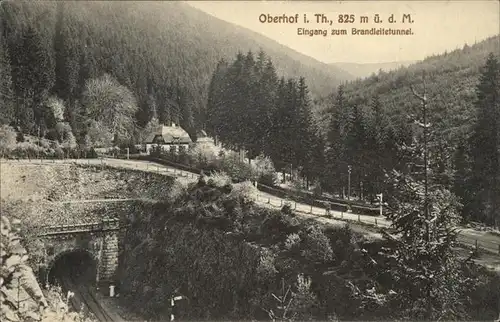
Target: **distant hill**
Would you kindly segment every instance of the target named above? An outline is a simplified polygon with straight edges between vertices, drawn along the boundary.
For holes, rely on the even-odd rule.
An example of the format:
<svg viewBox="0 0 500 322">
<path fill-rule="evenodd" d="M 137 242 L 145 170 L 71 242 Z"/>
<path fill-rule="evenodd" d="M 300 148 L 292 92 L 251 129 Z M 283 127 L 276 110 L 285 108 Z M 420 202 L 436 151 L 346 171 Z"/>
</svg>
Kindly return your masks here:
<svg viewBox="0 0 500 322">
<path fill-rule="evenodd" d="M 370 63 L 345 63 L 341 62 L 335 63 L 331 63 L 330 65 L 344 70 L 349 73 L 358 78 L 362 78 L 370 76 L 374 73 L 378 73 L 380 69 L 386 72 L 397 69 L 401 67 L 406 67 L 417 62 L 418 61 L 400 61 L 398 62 Z"/>
<path fill-rule="evenodd" d="M 370 111 L 370 104 L 375 95 L 379 97 L 385 112 L 390 118 L 396 127 L 403 130 L 408 121 L 407 116 L 411 113 L 419 113 L 419 101 L 412 94 L 410 87 L 412 84 L 420 93 L 422 89 L 422 73 L 425 72 L 427 95 L 429 99 L 429 116 L 440 136 L 450 149 L 470 134 L 470 127 L 475 116 L 474 102 L 476 98 L 475 91 L 481 69 L 484 65 L 489 52 L 500 56 L 500 34 L 472 45 L 464 45 L 463 48 L 430 57 L 404 68 L 388 72 L 383 71 L 364 79 L 360 79 L 347 83 L 344 88 L 345 94 L 351 104 L 357 104 L 368 115 Z M 329 111 L 332 107 L 334 92 L 329 97 L 319 102 L 316 112 L 322 128 L 326 131 L 328 127 Z"/>
</svg>

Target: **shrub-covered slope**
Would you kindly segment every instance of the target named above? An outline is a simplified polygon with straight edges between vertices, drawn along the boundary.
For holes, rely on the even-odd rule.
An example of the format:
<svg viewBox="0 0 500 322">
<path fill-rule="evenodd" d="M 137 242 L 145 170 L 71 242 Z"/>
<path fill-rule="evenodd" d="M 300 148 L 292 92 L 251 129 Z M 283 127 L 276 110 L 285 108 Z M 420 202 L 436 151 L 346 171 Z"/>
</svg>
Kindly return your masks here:
<svg viewBox="0 0 500 322">
<path fill-rule="evenodd" d="M 147 206 L 128 219 L 130 226 L 123 241 L 120 264 L 123 269 L 119 274 L 121 298 L 128 306 L 150 318 L 161 320 L 167 318 L 169 311 L 165 304 L 171 296 L 183 294 L 189 300 L 179 301 L 176 317 L 195 319 L 251 319 L 292 318 L 296 320 L 319 319 L 400 319 L 402 311 L 392 297 L 398 290 L 391 276 L 383 273 L 387 268 L 378 254 L 381 245 L 367 243 L 348 228 L 319 227 L 311 222 L 299 220 L 287 206 L 280 211 L 259 208 L 245 197 L 244 184 L 229 185 L 227 180 L 206 179 L 194 184 L 187 189 L 173 189 L 169 202 Z M 487 298 L 488 293 L 495 294 L 493 280 L 485 275 L 468 307 L 475 318 L 492 317 L 495 309 L 494 297 Z M 477 272 L 463 270 L 474 279 Z M 283 304 L 289 305 L 285 313 L 282 308 Z"/>
</svg>

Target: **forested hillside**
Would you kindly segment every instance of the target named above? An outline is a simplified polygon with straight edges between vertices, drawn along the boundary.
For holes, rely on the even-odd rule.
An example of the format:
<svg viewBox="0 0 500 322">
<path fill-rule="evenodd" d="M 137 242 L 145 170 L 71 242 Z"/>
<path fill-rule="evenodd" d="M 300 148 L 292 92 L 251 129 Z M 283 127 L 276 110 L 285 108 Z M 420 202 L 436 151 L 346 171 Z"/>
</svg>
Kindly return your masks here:
<svg viewBox="0 0 500 322">
<path fill-rule="evenodd" d="M 421 136 L 425 117 L 428 130 L 429 165 L 432 176 L 437 183 L 444 185 L 453 191 L 464 205 L 463 213 L 465 217 L 498 224 L 500 217 L 493 209 L 500 201 L 500 165 L 499 161 L 500 141 L 500 129 L 499 74 L 498 59 L 500 52 L 500 36 L 495 36 L 471 46 L 465 44 L 462 49 L 427 58 L 421 62 L 389 73 L 383 72 L 364 80 L 354 81 L 342 87 L 329 99 L 324 112 L 324 133 L 329 136 L 329 146 L 342 156 L 334 163 L 331 157 L 327 159 L 337 175 L 347 172 L 347 164 L 352 164 L 355 185 L 368 182 L 366 176 L 383 181 L 382 169 L 391 169 L 400 164 L 412 164 L 409 148 L 402 155 L 402 148 L 411 146 Z M 426 111 L 424 115 L 420 96 L 425 93 L 426 98 Z M 344 128 L 356 130 L 350 135 Z M 372 173 L 378 169 L 379 175 Z M 340 161 L 344 167 L 338 167 Z M 345 118 L 350 114 L 351 120 Z"/>
<path fill-rule="evenodd" d="M 393 170 L 415 176 L 416 180 L 425 180 L 422 168 L 426 167 L 425 183 L 454 192 L 462 204 L 462 220 L 476 219 L 494 225 L 500 224 L 500 217 L 495 210 L 500 202 L 500 69 L 498 63 L 499 37 L 494 37 L 472 46 L 465 45 L 463 49 L 428 58 L 420 63 L 388 73 L 382 72 L 369 78 L 341 85 L 332 95 L 314 106 L 308 98 L 306 80 L 277 79 L 270 62 L 267 68 L 256 67 L 257 73 L 253 72 L 253 57 L 238 56 L 232 64 L 220 63 L 212 81 L 208 109 L 212 111 L 209 130 L 231 146 L 249 150 L 252 156 L 261 153 L 271 157 L 277 168 L 286 171 L 297 168 L 300 176 L 310 182 L 317 179 L 324 188 L 339 195 L 353 195 L 362 199 L 369 197 L 372 201 L 378 192 L 395 198 L 398 192 L 388 176 Z M 256 66 L 262 66 L 263 58 L 259 58 Z"/>
<path fill-rule="evenodd" d="M 417 100 L 411 94 L 410 85 L 422 86 L 422 73 L 426 73 L 426 83 L 427 91 L 432 107 L 430 116 L 434 123 L 438 122 L 440 127 L 449 129 L 446 133 L 448 138 L 456 138 L 454 130 L 465 130 L 474 111 L 473 105 L 475 98 L 475 87 L 479 78 L 481 68 L 485 63 L 489 53 L 500 54 L 500 35 L 485 40 L 473 45 L 464 45 L 462 49 L 455 50 L 449 53 L 428 57 L 421 62 L 389 72 L 381 72 L 366 79 L 361 79 L 347 83 L 343 88 L 348 103 L 357 105 L 364 110 L 368 111 L 371 100 L 376 96 L 379 98 L 383 111 L 387 113 L 393 121 L 415 110 Z M 325 115 L 328 115 L 336 95 L 336 90 L 322 105 Z"/>
<path fill-rule="evenodd" d="M 94 2 L 2 1 L 1 7 L 2 49 L 0 61 L 0 69 L 3 76 L 2 97 L 14 97 L 10 115 L 5 107 L 1 117 L 5 121 L 11 121 L 17 117 L 16 121 L 24 130 L 36 135 L 38 126 L 44 117 L 32 106 L 40 106 L 51 96 L 55 95 L 64 101 L 66 117 L 78 139 L 84 139 L 80 133 L 78 117 L 85 114 L 84 97 L 86 82 L 109 74 L 116 85 L 128 88 L 135 99 L 138 109 L 134 111 L 138 125 L 143 127 L 155 114 L 161 122 L 178 122 L 192 134 L 203 126 L 208 83 L 218 60 L 225 57 L 232 57 L 239 51 L 245 53 L 251 50 L 256 52 L 261 48 L 274 59 L 278 74 L 289 76 L 304 76 L 311 80 L 311 89 L 314 94 L 326 94 L 343 80 L 351 77 L 347 73 L 298 53 L 258 34 L 222 21 L 180 2 Z M 9 87 L 13 88 L 13 95 L 7 93 Z M 11 78 L 12 86 L 7 85 L 7 78 Z M 28 87 L 32 88 L 32 93 L 25 92 Z"/>
</svg>

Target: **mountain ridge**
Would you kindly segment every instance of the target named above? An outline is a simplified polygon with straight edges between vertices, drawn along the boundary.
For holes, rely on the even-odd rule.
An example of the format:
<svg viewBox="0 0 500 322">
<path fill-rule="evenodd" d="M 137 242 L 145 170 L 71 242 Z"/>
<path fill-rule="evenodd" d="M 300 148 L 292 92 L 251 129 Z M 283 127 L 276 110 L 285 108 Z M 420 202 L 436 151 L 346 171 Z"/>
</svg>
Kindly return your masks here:
<svg viewBox="0 0 500 322">
<path fill-rule="evenodd" d="M 341 69 L 358 78 L 360 77 L 362 78 L 371 76 L 371 74 L 376 73 L 380 70 L 387 72 L 397 69 L 400 67 L 409 67 L 407 66 L 420 62 L 417 60 L 406 60 L 402 61 L 398 61 L 375 63 L 365 63 L 343 62 L 338 62 L 330 63 L 329 65 L 337 67 Z"/>
<path fill-rule="evenodd" d="M 408 116 L 412 113 L 416 113 L 419 102 L 411 92 L 411 85 L 421 91 L 424 82 L 422 77 L 425 73 L 425 83 L 429 104 L 429 118 L 445 142 L 451 147 L 457 146 L 462 140 L 470 135 L 471 127 L 470 120 L 474 119 L 475 115 L 474 103 L 476 98 L 475 87 L 479 79 L 481 71 L 490 52 L 500 58 L 500 35 L 495 35 L 473 45 L 464 44 L 463 48 L 428 57 L 409 66 L 387 72 L 382 71 L 365 78 L 346 83 L 344 87 L 344 93 L 350 105 L 357 105 L 369 115 L 373 98 L 378 98 L 382 105 L 382 109 L 390 118 L 393 124 L 398 124 L 397 129 L 403 132 Z M 317 110 L 317 116 L 324 128 L 328 126 L 329 113 L 332 108 L 336 91 L 322 100 L 321 106 Z"/>
</svg>

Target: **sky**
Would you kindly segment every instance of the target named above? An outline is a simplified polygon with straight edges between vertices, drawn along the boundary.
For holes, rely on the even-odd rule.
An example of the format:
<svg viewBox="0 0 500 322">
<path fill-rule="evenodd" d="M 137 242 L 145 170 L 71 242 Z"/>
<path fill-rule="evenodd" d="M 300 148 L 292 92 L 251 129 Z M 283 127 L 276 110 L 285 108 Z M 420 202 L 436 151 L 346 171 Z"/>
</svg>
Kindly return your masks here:
<svg viewBox="0 0 500 322">
<path fill-rule="evenodd" d="M 470 45 L 500 33 L 500 0 L 488 0 L 410 1 L 375 1 L 186 1 L 190 5 L 218 18 L 255 31 L 295 50 L 326 63 L 341 62 L 372 63 L 421 60 L 428 56 L 460 48 L 466 43 Z M 412 35 L 395 35 L 387 36 L 367 35 L 363 36 L 351 34 L 352 28 L 368 29 L 373 28 L 411 29 Z M 272 16 L 294 16 L 298 14 L 298 23 L 273 23 L 261 22 L 268 14 Z M 328 30 L 329 36 L 307 36 L 298 34 L 298 28 Z M 338 23 L 338 14 L 354 15 L 354 23 Z M 316 14 L 324 14 L 331 23 L 316 23 Z M 332 29 L 347 29 L 347 35 L 330 35 Z M 414 23 L 401 23 L 403 14 L 410 14 Z M 388 19 L 392 13 L 398 22 L 389 24 Z M 360 23 L 361 16 L 368 16 L 369 23 Z M 375 14 L 379 14 L 382 23 L 374 23 Z M 303 23 L 305 13 L 310 23 Z"/>
</svg>

